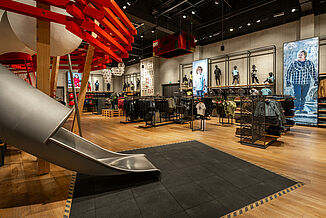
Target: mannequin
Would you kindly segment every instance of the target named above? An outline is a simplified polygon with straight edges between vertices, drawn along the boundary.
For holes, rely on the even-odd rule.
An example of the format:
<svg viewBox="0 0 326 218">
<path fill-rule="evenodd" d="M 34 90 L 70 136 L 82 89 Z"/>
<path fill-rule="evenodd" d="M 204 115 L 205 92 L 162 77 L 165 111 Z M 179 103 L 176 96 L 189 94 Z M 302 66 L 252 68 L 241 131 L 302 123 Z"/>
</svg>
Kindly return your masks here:
<svg viewBox="0 0 326 218">
<path fill-rule="evenodd" d="M 269 75 L 269 77 L 263 82 L 269 84 L 273 84 L 275 82 L 275 78 L 273 72 L 270 72 Z"/>
<path fill-rule="evenodd" d="M 220 82 L 221 77 L 221 73 L 222 75 L 221 71 L 217 65 L 215 65 L 215 72 L 214 70 L 215 77 L 216 85 L 221 85 L 221 80 Z"/>
<path fill-rule="evenodd" d="M 107 91 L 110 91 L 110 85 L 111 87 L 110 83 L 107 83 Z"/>
<path fill-rule="evenodd" d="M 94 85 L 95 85 L 95 91 L 99 91 L 99 85 L 100 85 L 97 79 Z"/>
<path fill-rule="evenodd" d="M 251 72 L 252 80 L 252 84 L 259 84 L 259 81 L 257 77 L 257 69 L 255 65 L 252 65 L 252 74 Z"/>
<path fill-rule="evenodd" d="M 91 90 L 91 85 L 89 81 L 88 80 L 87 91 L 90 92 Z"/>
<path fill-rule="evenodd" d="M 233 80 L 232 84 L 234 85 L 235 83 L 236 85 L 240 84 L 239 79 L 240 77 L 239 72 L 236 65 L 235 67 L 234 65 L 234 70 L 232 72 Z"/>
<path fill-rule="evenodd" d="M 133 82 L 131 80 L 131 84 L 130 87 L 131 91 L 134 91 L 135 87 Z"/>
<path fill-rule="evenodd" d="M 190 76 L 189 83 L 189 87 L 192 87 L 193 85 L 193 81 L 192 83 L 193 78 L 192 71 L 190 71 Z"/>
<path fill-rule="evenodd" d="M 184 85 L 188 85 L 188 79 L 186 74 L 185 74 L 182 80 L 182 81 Z"/>
<path fill-rule="evenodd" d="M 137 87 L 136 87 L 139 91 L 140 87 L 140 80 L 141 79 L 137 78 L 137 82 L 135 83 L 137 83 Z"/>
</svg>

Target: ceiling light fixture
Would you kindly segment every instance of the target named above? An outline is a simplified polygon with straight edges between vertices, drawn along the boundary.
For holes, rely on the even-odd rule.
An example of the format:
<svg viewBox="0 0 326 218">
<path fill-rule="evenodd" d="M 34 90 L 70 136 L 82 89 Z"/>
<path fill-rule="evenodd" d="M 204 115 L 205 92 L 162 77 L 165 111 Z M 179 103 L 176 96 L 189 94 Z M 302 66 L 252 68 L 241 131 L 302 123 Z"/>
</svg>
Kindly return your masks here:
<svg viewBox="0 0 326 218">
<path fill-rule="evenodd" d="M 145 36 L 141 35 L 139 36 L 142 38 Z"/>
<path fill-rule="evenodd" d="M 219 0 L 215 0 L 215 4 L 218 5 L 219 4 Z"/>
<path fill-rule="evenodd" d="M 235 30 L 232 28 L 230 28 L 230 31 L 233 32 Z"/>
<path fill-rule="evenodd" d="M 192 12 L 193 15 L 196 13 L 193 9 Z"/>
<path fill-rule="evenodd" d="M 241 29 L 244 27 L 242 26 L 237 27 L 240 29 Z"/>
<path fill-rule="evenodd" d="M 285 15 L 285 13 L 283 12 L 278 12 L 280 13 L 276 13 L 272 16 L 275 18 L 280 17 Z"/>
<path fill-rule="evenodd" d="M 131 3 L 129 2 L 125 3 L 129 6 L 131 6 Z"/>
<path fill-rule="evenodd" d="M 247 25 L 247 26 L 251 26 L 251 25 L 250 21 Z"/>
<path fill-rule="evenodd" d="M 262 21 L 259 19 L 255 22 L 260 23 Z"/>
<path fill-rule="evenodd" d="M 186 19 L 188 17 L 185 15 L 183 15 L 183 18 Z"/>
<path fill-rule="evenodd" d="M 127 8 L 124 4 L 123 9 L 125 10 Z"/>
<path fill-rule="evenodd" d="M 292 13 L 296 12 L 296 9 L 294 7 L 291 11 Z"/>
<path fill-rule="evenodd" d="M 155 33 L 155 30 L 154 29 L 150 32 Z"/>
</svg>

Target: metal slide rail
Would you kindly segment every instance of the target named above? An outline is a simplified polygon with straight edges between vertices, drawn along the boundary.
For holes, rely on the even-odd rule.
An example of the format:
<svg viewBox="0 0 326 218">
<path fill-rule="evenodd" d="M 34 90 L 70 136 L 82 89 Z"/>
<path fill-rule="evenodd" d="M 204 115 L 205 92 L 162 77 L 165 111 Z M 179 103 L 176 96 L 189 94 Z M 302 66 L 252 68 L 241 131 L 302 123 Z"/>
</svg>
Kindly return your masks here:
<svg viewBox="0 0 326 218">
<path fill-rule="evenodd" d="M 0 64 L 0 136 L 5 142 L 33 155 L 70 170 L 90 175 L 116 175 L 134 172 L 160 172 L 143 154 L 121 154 L 104 149 L 65 129 L 62 126 L 71 114 L 72 110 L 66 107 L 30 85 L 16 76 Z"/>
</svg>

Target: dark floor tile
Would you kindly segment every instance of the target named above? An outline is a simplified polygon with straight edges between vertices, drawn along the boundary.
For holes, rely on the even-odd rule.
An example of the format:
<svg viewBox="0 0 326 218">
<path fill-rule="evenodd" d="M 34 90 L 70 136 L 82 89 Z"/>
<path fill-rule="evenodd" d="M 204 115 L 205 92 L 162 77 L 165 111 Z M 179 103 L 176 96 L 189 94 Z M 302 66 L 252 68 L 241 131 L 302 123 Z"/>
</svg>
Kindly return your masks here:
<svg viewBox="0 0 326 218">
<path fill-rule="evenodd" d="M 177 167 L 170 162 L 170 161 L 165 158 L 159 158 L 151 160 L 154 165 L 160 170 L 163 172 L 167 172 L 173 170 L 177 169 L 175 168 Z"/>
<path fill-rule="evenodd" d="M 124 217 L 129 218 L 140 218 L 142 217 L 139 209 L 134 199 L 130 199 L 121 202 L 118 204 L 109 204 L 105 207 L 100 208 L 96 210 L 96 217 L 99 218 L 120 218 Z"/>
<path fill-rule="evenodd" d="M 153 182 L 155 183 L 150 183 L 137 186 L 132 187 L 132 192 L 133 194 L 136 198 L 145 195 L 150 194 L 161 191 L 165 191 L 165 187 L 163 186 L 161 182 Z"/>
<path fill-rule="evenodd" d="M 77 213 L 80 211 L 75 210 L 71 211 L 71 212 L 69 216 L 71 218 L 94 218 L 96 217 L 96 213 L 95 210 L 94 210 L 83 212 Z"/>
<path fill-rule="evenodd" d="M 289 179 L 276 174 L 275 177 L 273 177 L 263 182 L 265 182 L 265 183 L 275 187 L 279 189 L 280 190 L 282 190 L 291 186 L 295 185 L 297 183 L 294 181 Z"/>
<path fill-rule="evenodd" d="M 239 188 L 231 183 L 228 182 L 222 178 L 217 176 L 212 176 L 214 177 L 210 177 L 204 180 L 197 181 L 196 183 L 201 186 L 204 190 L 215 198 L 218 199 L 218 198 L 222 198 L 226 196 L 228 196 L 238 191 L 240 189 Z"/>
<path fill-rule="evenodd" d="M 163 191 L 153 192 L 149 194 L 138 197 L 136 199 L 137 204 L 140 209 L 142 215 L 146 218 L 165 217 L 169 217 L 169 215 L 175 214 L 179 212 L 182 212 L 183 210 L 179 205 L 178 203 L 168 191 L 164 190 Z"/>
<path fill-rule="evenodd" d="M 231 174 L 237 170 L 236 167 L 231 165 L 227 163 L 221 163 L 216 161 L 212 161 L 212 160 L 210 161 L 206 161 L 208 162 L 201 164 L 204 165 L 205 165 L 206 169 L 210 171 L 213 174 L 221 177 L 225 177 Z"/>
<path fill-rule="evenodd" d="M 220 203 L 218 201 L 214 200 L 215 201 L 208 202 L 190 209 L 186 210 L 187 214 L 191 217 L 196 218 L 201 218 L 199 217 L 206 218 L 216 218 L 227 214 L 229 210 L 224 206 Z"/>
<path fill-rule="evenodd" d="M 269 184 L 267 184 L 264 182 L 262 182 L 248 187 L 242 190 L 252 196 L 254 198 L 258 200 L 262 199 L 280 191 L 281 190 Z"/>
<path fill-rule="evenodd" d="M 229 212 L 231 212 L 241 208 L 250 204 L 256 201 L 256 199 L 255 199 L 245 192 L 239 190 L 229 195 L 219 199 L 217 199 L 223 206 L 227 208 Z"/>
<path fill-rule="evenodd" d="M 169 215 L 169 218 L 189 218 L 189 215 L 184 211 L 182 212 L 180 212 L 176 214 Z"/>
<path fill-rule="evenodd" d="M 188 209 L 195 206 L 202 204 L 209 201 L 213 200 L 213 197 L 206 192 L 203 188 L 195 183 L 189 183 L 187 184 L 173 187 L 168 189 L 168 190 L 174 197 L 184 209 Z"/>
<path fill-rule="evenodd" d="M 95 196 L 95 200 L 94 198 L 96 208 L 106 207 L 110 204 L 117 204 L 121 202 L 126 200 L 133 199 L 133 194 L 131 190 L 129 189 L 125 189 L 123 190 L 116 190 L 108 192 L 97 194 Z"/>
<path fill-rule="evenodd" d="M 235 171 L 225 176 L 223 176 L 224 179 L 233 184 L 241 189 L 252 185 L 257 184 L 261 182 L 263 182 L 262 181 L 250 176 L 249 176 L 241 171 Z"/>
<path fill-rule="evenodd" d="M 193 182 L 193 180 L 187 176 L 183 175 L 179 170 L 173 170 L 168 173 L 164 173 L 164 171 L 161 176 L 161 181 L 164 186 L 168 188 Z"/>
<path fill-rule="evenodd" d="M 92 195 L 89 196 L 78 197 L 74 197 L 73 199 L 71 209 L 72 210 L 78 211 L 78 213 L 82 213 L 88 211 L 94 210 L 95 208 L 94 196 Z"/>
<path fill-rule="evenodd" d="M 214 176 L 214 174 L 210 171 L 203 165 L 198 165 L 191 167 L 183 168 L 179 170 L 181 174 L 187 176 L 193 180 L 198 180 L 205 179 L 211 176 Z"/>
<path fill-rule="evenodd" d="M 271 172 L 260 167 L 254 165 L 250 165 L 247 167 L 239 170 L 253 177 L 263 181 L 266 181 L 273 177 L 275 177 L 277 174 Z"/>
</svg>

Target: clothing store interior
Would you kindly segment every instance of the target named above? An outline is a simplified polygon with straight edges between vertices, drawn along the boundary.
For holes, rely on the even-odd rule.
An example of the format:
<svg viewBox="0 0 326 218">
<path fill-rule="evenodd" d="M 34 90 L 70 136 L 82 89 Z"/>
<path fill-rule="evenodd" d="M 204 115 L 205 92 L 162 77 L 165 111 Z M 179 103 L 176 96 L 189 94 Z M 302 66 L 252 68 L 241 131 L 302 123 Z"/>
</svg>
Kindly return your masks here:
<svg viewBox="0 0 326 218">
<path fill-rule="evenodd" d="M 163 218 L 258 217 L 326 217 L 326 0 L 76 0 L 0 0 L 0 218 L 43 217 Z"/>
</svg>

